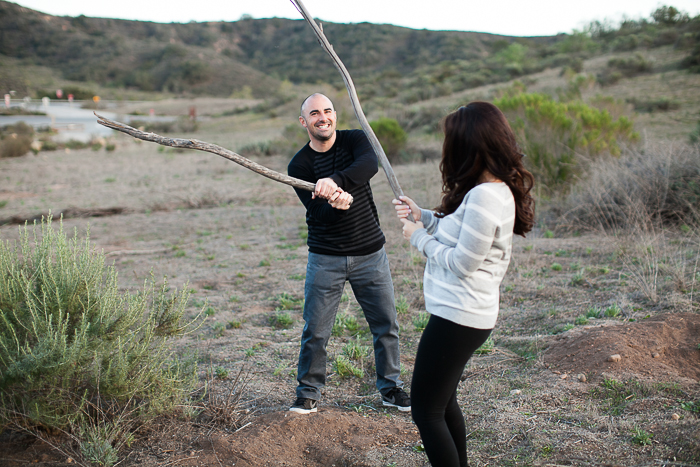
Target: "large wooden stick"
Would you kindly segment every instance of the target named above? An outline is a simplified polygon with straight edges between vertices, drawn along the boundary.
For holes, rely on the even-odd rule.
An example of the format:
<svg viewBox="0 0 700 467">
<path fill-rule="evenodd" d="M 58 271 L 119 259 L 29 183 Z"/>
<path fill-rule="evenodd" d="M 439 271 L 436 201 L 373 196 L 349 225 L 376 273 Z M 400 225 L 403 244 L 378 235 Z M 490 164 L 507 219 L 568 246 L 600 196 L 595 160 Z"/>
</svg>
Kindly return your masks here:
<svg viewBox="0 0 700 467">
<path fill-rule="evenodd" d="M 368 122 L 360 104 L 354 84 L 349 73 L 329 42 L 322 30 L 316 23 L 304 5 L 301 0 L 290 0 L 311 27 L 319 42 L 322 47 L 330 56 L 335 66 L 341 75 L 346 87 L 357 118 L 377 156 L 386 175 L 393 192 L 396 199 L 404 194 L 399 184 L 396 176 L 379 141 Z M 413 218 L 409 212 L 409 219 L 413 221 Z"/>
<path fill-rule="evenodd" d="M 234 152 L 217 145 L 193 139 L 167 138 L 153 133 L 148 133 L 119 122 L 113 121 L 94 113 L 98 119 L 98 123 L 104 126 L 130 135 L 138 139 L 157 143 L 165 146 L 189 149 L 194 149 L 213 153 L 238 164 L 268 178 L 291 186 L 297 188 L 313 192 L 315 188 L 315 184 L 282 174 L 250 160 Z"/>
</svg>

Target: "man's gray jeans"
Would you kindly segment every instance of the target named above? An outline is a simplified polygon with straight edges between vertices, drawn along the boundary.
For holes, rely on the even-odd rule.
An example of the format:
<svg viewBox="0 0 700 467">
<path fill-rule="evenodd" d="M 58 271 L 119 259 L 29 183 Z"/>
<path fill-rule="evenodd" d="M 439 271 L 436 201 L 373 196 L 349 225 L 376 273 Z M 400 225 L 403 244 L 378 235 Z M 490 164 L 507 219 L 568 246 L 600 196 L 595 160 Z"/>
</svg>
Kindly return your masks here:
<svg viewBox="0 0 700 467">
<path fill-rule="evenodd" d="M 326 374 L 327 346 L 343 292 L 345 282 L 349 281 L 355 296 L 361 306 L 373 337 L 378 390 L 383 394 L 396 387 L 402 387 L 403 383 L 399 380 L 400 369 L 397 322 L 393 288 L 387 256 L 383 247 L 375 253 L 364 256 L 337 256 L 309 253 L 305 287 L 304 319 L 305 323 L 302 335 L 297 378 L 299 384 L 296 391 L 298 397 L 319 400 L 321 396 L 320 389 L 326 384 Z"/>
</svg>

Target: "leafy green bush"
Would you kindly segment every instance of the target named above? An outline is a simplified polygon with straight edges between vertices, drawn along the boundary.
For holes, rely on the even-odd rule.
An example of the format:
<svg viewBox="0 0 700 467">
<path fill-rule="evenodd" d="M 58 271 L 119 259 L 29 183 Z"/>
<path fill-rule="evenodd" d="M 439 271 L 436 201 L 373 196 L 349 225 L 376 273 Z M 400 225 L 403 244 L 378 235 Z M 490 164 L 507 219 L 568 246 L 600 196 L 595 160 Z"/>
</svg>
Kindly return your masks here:
<svg viewBox="0 0 700 467">
<path fill-rule="evenodd" d="M 187 289 L 167 295 L 167 282 L 158 288 L 152 279 L 137 293 L 120 293 L 115 268 L 105 266 L 105 255 L 91 247 L 88 230 L 83 240 L 77 234 L 69 240 L 61 227 L 55 231 L 50 217 L 39 226 L 21 229 L 18 243 L 0 242 L 0 426 L 15 425 L 30 429 L 40 427 L 72 431 L 80 440 L 85 455 L 102 457 L 102 465 L 112 465 L 115 454 L 104 443 L 117 450 L 128 434 L 124 428 L 174 408 L 188 395 L 197 383 L 196 364 L 193 360 L 178 360 L 170 347 L 171 340 L 194 329 L 197 319 L 186 322 L 183 318 L 189 294 Z"/>
<path fill-rule="evenodd" d="M 535 176 L 539 186 L 554 190 L 571 181 L 580 172 L 582 160 L 577 154 L 582 154 L 590 159 L 605 153 L 616 155 L 620 154 L 619 140 L 635 141 L 639 136 L 633 131 L 633 123 L 624 116 L 614 119 L 608 111 L 594 108 L 580 101 L 556 102 L 548 95 L 536 93 L 516 93 L 512 95 L 507 94 L 493 102 L 507 115 L 526 155 L 525 163 Z"/>
<path fill-rule="evenodd" d="M 378 138 L 387 157 L 391 163 L 398 162 L 400 151 L 405 147 L 407 140 L 407 134 L 401 127 L 397 120 L 391 118 L 383 117 L 370 122 L 370 125 L 377 138 Z"/>
</svg>

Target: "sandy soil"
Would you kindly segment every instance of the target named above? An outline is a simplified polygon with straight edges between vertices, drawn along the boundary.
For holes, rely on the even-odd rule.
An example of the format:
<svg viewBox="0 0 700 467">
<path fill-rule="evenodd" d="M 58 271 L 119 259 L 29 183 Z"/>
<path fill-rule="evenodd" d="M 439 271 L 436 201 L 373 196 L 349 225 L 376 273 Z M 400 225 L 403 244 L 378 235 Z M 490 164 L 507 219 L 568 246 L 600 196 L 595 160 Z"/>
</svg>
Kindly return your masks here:
<svg viewBox="0 0 700 467">
<path fill-rule="evenodd" d="M 166 275 L 171 286 L 192 288 L 191 317 L 203 308 L 211 310 L 199 332 L 176 343 L 180 351 L 197 350 L 204 382 L 208 367 L 236 374 L 242 367 L 250 379 L 245 399 L 250 414 L 243 428 L 207 424 L 192 414 L 164 418 L 136 432 L 136 442 L 122 454 L 121 466 L 219 465 L 254 466 L 428 466 L 411 416 L 383 408 L 374 387 L 372 362 L 363 361 L 364 378 L 341 378 L 328 363 L 329 379 L 318 414 L 303 417 L 286 411 L 294 396 L 306 255 L 303 210 L 292 190 L 209 154 L 165 150 L 121 137 L 114 153 L 86 150 L 0 160 L 0 237 L 4 242 L 17 238 L 17 219 L 30 219 L 43 212 L 66 213 L 62 228 L 83 234 L 89 222 L 91 242 L 106 253 L 118 271 L 123 290 L 137 290 L 152 272 L 157 279 Z M 464 373 L 458 396 L 467 422 L 469 452 L 472 466 L 541 465 L 700 465 L 700 331 L 698 288 L 692 267 L 698 246 L 679 238 L 689 257 L 685 289 L 660 276 L 656 303 L 646 298 L 619 257 L 614 239 L 598 235 L 552 237 L 543 225 L 525 239 L 515 239 L 513 262 L 503 286 L 502 311 L 494 336 L 494 350 L 475 357 Z M 390 189 L 381 172 L 372 181 L 384 229 L 398 302 L 407 304 L 400 314 L 403 378 L 410 385 L 415 348 L 421 335 L 414 322 L 424 309 L 420 286 L 424 261 L 400 236 L 400 225 L 393 217 Z M 59 436 L 40 440 L 8 430 L 0 435 L 0 465 L 74 465 L 80 461 Z M 424 207 L 436 205 L 441 187 L 435 162 L 395 167 L 404 191 Z M 330 341 L 329 354 L 334 359 L 352 340 L 367 345 L 366 323 L 349 287 L 339 313 L 357 318 L 360 328 L 357 338 L 347 329 Z M 615 305 L 621 310 L 620 315 L 579 320 L 595 306 L 603 310 Z M 288 311 L 294 322 L 288 330 L 270 325 L 277 310 Z M 274 157 L 259 160 L 273 169 L 284 171 L 286 160 Z M 639 430 L 651 435 L 649 444 L 640 443 Z M 225 391 L 231 378 L 219 382 L 219 391 Z M 613 353 L 621 356 L 619 363 L 607 361 Z"/>
</svg>

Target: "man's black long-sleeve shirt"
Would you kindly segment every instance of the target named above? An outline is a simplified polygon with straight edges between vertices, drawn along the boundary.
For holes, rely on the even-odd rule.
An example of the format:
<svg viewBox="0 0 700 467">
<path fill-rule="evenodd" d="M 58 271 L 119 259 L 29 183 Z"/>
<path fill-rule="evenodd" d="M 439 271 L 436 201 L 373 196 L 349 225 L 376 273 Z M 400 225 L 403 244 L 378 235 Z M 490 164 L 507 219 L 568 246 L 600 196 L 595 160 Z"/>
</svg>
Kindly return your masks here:
<svg viewBox="0 0 700 467">
<path fill-rule="evenodd" d="M 378 171 L 378 163 L 377 158 L 363 130 L 337 130 L 335 144 L 326 152 L 321 153 L 314 150 L 307 144 L 293 157 L 288 166 L 288 175 L 313 183 L 322 178 L 332 178 L 338 186 L 352 195 L 354 200 L 349 210 L 339 210 L 332 207 L 327 200 L 319 198 L 312 199 L 312 193 L 304 190 L 294 189 L 306 209 L 306 220 L 309 230 L 307 243 L 310 252 L 329 255 L 350 256 L 359 256 L 371 254 L 379 250 L 385 244 L 385 238 L 380 228 L 378 214 L 374 203 L 369 181 Z"/>
</svg>

